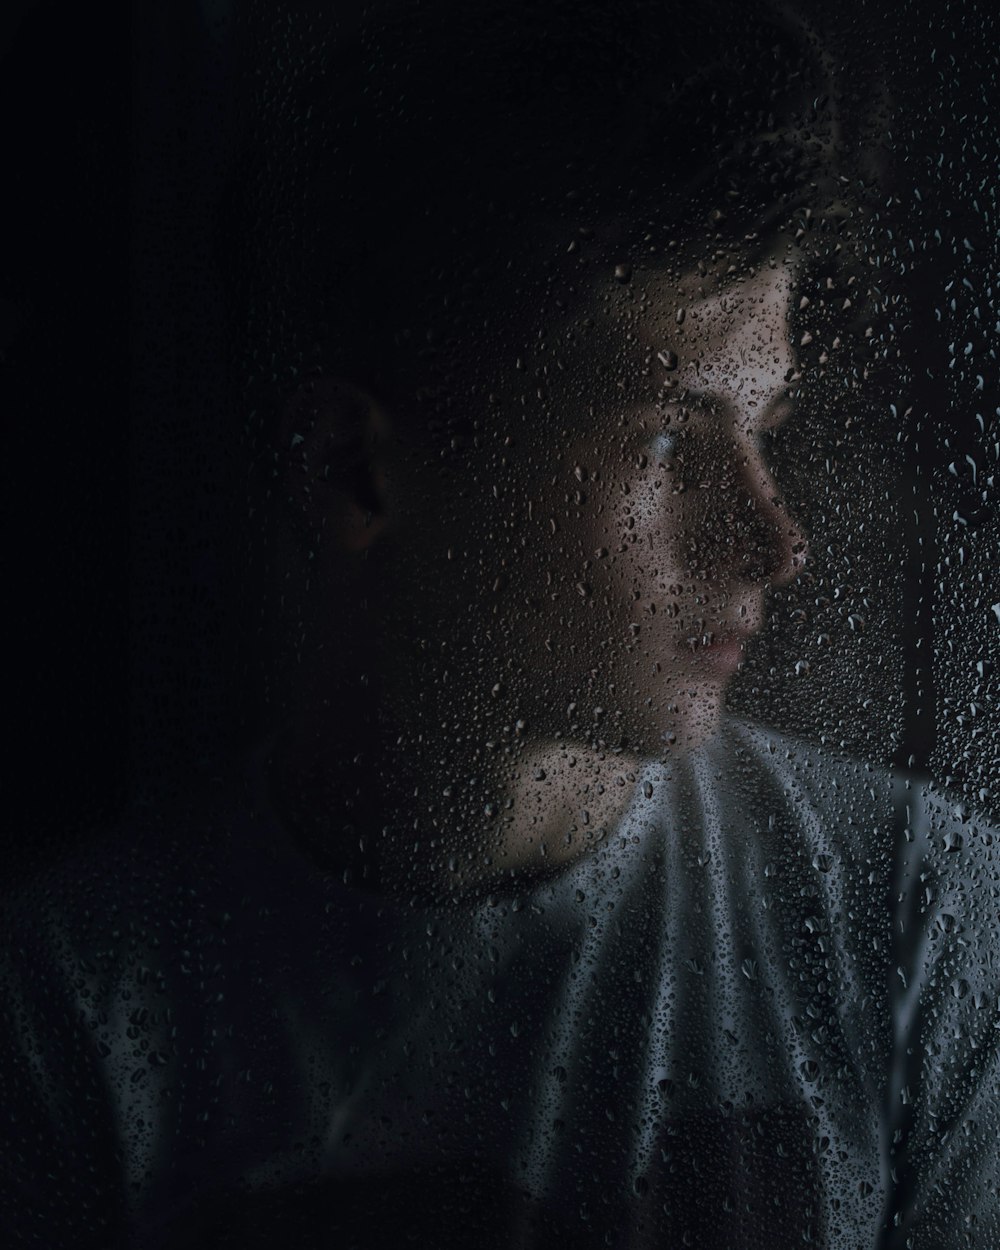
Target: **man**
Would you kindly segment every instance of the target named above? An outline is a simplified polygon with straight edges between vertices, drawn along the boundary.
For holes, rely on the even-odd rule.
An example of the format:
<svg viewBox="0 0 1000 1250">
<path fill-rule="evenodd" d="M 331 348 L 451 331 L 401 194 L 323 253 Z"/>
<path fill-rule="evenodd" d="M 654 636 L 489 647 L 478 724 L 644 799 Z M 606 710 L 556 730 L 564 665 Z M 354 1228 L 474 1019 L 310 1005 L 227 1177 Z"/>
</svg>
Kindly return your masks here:
<svg viewBox="0 0 1000 1250">
<path fill-rule="evenodd" d="M 792 413 L 808 360 L 795 320 L 803 301 L 850 304 L 858 220 L 831 165 L 837 115 L 819 101 L 823 67 L 801 30 L 765 10 L 664 11 L 644 5 L 534 11 L 401 8 L 343 43 L 302 97 L 268 96 L 272 130 L 238 191 L 250 314 L 253 582 L 269 706 L 245 794 L 192 795 L 113 836 L 103 854 L 58 865 L 12 908 L 6 992 L 13 1115 L 3 1185 L 15 1234 L 51 1245 L 662 1245 L 989 1245 L 997 1216 L 989 1132 L 996 1059 L 987 877 L 990 831 L 906 782 L 727 716 L 725 692 L 767 616 L 767 598 L 804 571 L 807 542 L 770 469 L 766 445 Z"/>
</svg>

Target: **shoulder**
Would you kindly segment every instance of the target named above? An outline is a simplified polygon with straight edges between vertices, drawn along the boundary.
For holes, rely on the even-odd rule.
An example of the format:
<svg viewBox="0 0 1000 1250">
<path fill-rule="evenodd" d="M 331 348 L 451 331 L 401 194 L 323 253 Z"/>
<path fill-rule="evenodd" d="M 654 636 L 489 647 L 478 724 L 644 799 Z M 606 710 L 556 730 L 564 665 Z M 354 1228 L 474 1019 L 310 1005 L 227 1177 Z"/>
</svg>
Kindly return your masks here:
<svg viewBox="0 0 1000 1250">
<path fill-rule="evenodd" d="M 549 742 L 535 745 L 512 770 L 507 781 L 505 807 L 501 815 L 501 831 L 493 867 L 499 872 L 557 870 L 599 846 L 633 803 L 648 763 L 629 753 L 585 745 Z"/>
<path fill-rule="evenodd" d="M 750 722 L 729 719 L 716 759 L 727 762 L 735 794 L 746 805 L 783 811 L 810 851 L 832 855 L 864 894 L 880 880 L 894 892 L 893 910 L 913 910 L 918 893 L 923 899 L 920 923 L 927 924 L 927 910 L 950 898 L 950 907 L 969 915 L 990 915 L 1000 853 L 1000 835 L 995 822 L 925 775 L 847 754 L 834 743 L 805 741 Z"/>
</svg>

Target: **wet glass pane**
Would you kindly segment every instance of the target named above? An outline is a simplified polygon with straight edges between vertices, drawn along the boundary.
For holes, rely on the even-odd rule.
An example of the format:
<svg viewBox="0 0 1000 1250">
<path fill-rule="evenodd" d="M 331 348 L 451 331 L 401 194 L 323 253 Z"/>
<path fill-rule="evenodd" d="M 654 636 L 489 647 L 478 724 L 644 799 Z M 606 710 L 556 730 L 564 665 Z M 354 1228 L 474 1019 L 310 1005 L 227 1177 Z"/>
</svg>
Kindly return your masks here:
<svg viewBox="0 0 1000 1250">
<path fill-rule="evenodd" d="M 973 4 L 798 4 L 415 0 L 347 6 L 259 2 L 135 7 L 127 52 L 96 54 L 89 85 L 65 71 L 86 106 L 70 143 L 83 189 L 66 251 L 45 252 L 49 219 L 21 208 L 26 256 L 11 263 L 8 354 L 21 415 L 56 431 L 49 529 L 65 535 L 54 569 L 73 594 L 78 642 L 51 653 L 29 627 L 26 757 L 49 781 L 25 785 L 4 900 L 0 1217 L 18 1245 L 537 1247 L 988 1247 L 998 1241 L 997 719 L 994 672 L 1000 638 L 997 526 L 995 19 Z M 97 456 L 62 413 L 99 407 L 104 384 L 92 361 L 103 338 L 131 363 L 112 403 L 129 454 Z M 46 45 L 47 5 L 14 20 L 7 55 L 25 82 Z M 48 205 L 58 180 L 23 142 L 16 169 Z M 95 85 L 110 62 L 131 65 L 118 119 Z M 62 314 L 86 289 L 96 311 L 88 326 Z M 89 257 L 120 255 L 119 286 Z"/>
</svg>

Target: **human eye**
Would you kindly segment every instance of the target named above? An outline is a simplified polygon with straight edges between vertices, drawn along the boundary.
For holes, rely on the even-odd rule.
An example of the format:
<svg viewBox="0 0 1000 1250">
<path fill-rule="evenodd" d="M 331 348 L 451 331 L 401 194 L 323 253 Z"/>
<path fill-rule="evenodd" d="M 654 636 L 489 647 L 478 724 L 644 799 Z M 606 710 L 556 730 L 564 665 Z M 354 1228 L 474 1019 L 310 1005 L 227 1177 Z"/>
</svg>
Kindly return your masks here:
<svg viewBox="0 0 1000 1250">
<path fill-rule="evenodd" d="M 655 436 L 652 443 L 652 457 L 655 464 L 666 466 L 672 464 L 675 459 L 679 441 L 678 430 L 668 427 L 658 432 Z"/>
</svg>

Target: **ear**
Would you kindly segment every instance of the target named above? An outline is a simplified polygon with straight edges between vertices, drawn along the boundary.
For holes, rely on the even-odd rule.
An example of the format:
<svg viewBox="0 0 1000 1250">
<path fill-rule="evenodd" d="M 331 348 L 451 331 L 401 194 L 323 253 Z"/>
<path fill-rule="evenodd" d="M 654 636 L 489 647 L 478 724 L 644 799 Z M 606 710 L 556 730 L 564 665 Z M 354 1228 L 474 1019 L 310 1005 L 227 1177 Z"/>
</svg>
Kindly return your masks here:
<svg viewBox="0 0 1000 1250">
<path fill-rule="evenodd" d="M 345 381 L 332 378 L 316 378 L 304 384 L 286 401 L 279 424 L 277 455 L 279 478 L 297 525 L 303 526 L 305 534 L 325 536 L 344 551 L 363 552 L 378 539 L 388 525 L 385 464 L 388 436 L 388 419 L 370 393 Z"/>
</svg>

